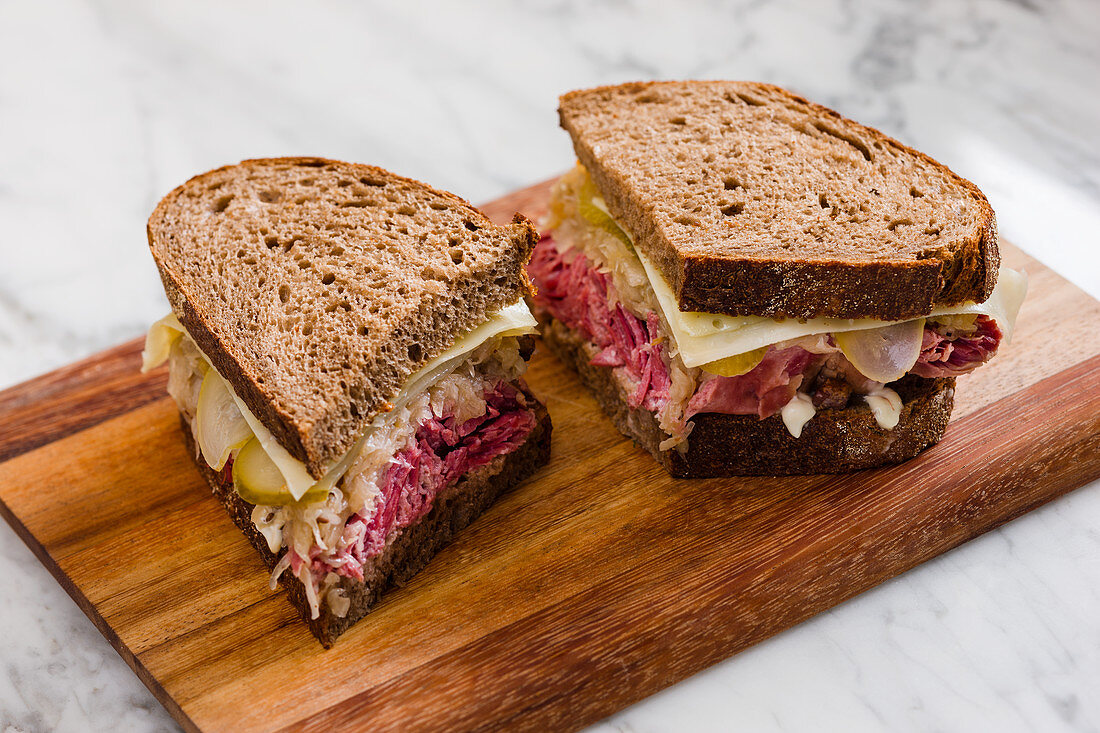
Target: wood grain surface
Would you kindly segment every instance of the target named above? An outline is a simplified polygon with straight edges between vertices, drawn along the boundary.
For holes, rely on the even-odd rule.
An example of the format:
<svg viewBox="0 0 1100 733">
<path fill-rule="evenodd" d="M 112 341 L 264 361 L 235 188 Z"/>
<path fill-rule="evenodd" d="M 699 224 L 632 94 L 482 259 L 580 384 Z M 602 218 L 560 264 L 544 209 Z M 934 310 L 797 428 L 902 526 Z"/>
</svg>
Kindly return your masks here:
<svg viewBox="0 0 1100 733">
<path fill-rule="evenodd" d="M 1014 248 L 1003 245 L 1005 263 L 1028 270 L 1032 285 L 1014 338 L 992 364 L 958 381 L 956 413 L 944 441 L 907 464 L 843 476 L 672 480 L 643 452 L 619 435 L 568 371 L 539 350 L 528 380 L 550 409 L 555 425 L 552 464 L 492 507 L 404 588 L 395 590 L 328 652 L 322 649 L 283 598 L 267 589 L 266 569 L 208 491 L 185 452 L 174 405 L 164 394 L 165 374 L 140 375 L 140 343 L 132 342 L 0 393 L 0 512 L 185 729 L 210 731 L 573 728 L 588 724 L 1100 476 L 1100 304 Z M 542 183 L 484 207 L 497 220 L 519 209 L 537 218 L 545 206 L 547 187 Z M 1050 349 L 1049 332 L 1057 327 L 1058 349 Z"/>
</svg>

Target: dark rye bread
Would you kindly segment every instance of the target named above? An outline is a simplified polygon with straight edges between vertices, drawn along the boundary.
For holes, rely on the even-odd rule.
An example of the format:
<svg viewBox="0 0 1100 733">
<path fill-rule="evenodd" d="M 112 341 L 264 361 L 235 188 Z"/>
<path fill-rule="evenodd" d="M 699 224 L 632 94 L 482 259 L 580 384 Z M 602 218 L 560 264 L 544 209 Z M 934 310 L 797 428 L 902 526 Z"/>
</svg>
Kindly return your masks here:
<svg viewBox="0 0 1100 733">
<path fill-rule="evenodd" d="M 149 243 L 173 311 L 201 349 L 283 447 L 319 478 L 325 466 L 342 455 L 415 370 L 451 345 L 458 336 L 529 291 L 523 267 L 538 236 L 530 222 L 517 214 L 511 225 L 497 226 L 461 198 L 375 167 L 315 158 L 248 160 L 197 176 L 164 197 L 147 223 Z"/>
<path fill-rule="evenodd" d="M 364 568 L 364 582 L 342 577 L 337 585 L 344 590 L 350 601 L 348 613 L 342 618 L 334 615 L 323 605 L 317 619 L 313 620 L 302 582 L 286 571 L 279 578 L 289 600 L 324 647 L 329 649 L 339 636 L 369 612 L 374 604 L 387 589 L 405 584 L 429 562 L 431 558 L 457 534 L 485 511 L 499 496 L 531 475 L 548 461 L 552 428 L 545 406 L 528 395 L 535 407 L 538 423 L 520 447 L 469 473 L 437 497 L 430 512 L 415 523 L 403 529 L 386 549 Z M 240 498 L 230 482 L 225 482 L 198 454 L 188 421 L 181 412 L 181 424 L 190 452 L 199 470 L 233 521 L 261 556 L 269 571 L 273 569 L 278 559 L 251 520 L 252 505 Z"/>
<path fill-rule="evenodd" d="M 652 258 L 678 295 L 681 310 L 774 317 L 820 317 L 905 319 L 927 314 L 934 306 L 986 300 L 995 285 L 999 261 L 994 213 L 979 189 L 934 160 L 882 134 L 780 88 L 748 81 L 633 83 L 572 92 L 560 98 L 560 120 L 613 215 L 632 232 L 640 249 Z"/>
<path fill-rule="evenodd" d="M 610 369 L 591 365 L 590 360 L 600 349 L 545 313 L 539 313 L 543 341 L 561 360 L 574 369 L 619 430 L 649 452 L 674 477 L 693 478 L 744 475 L 792 475 L 840 473 L 908 460 L 941 439 L 953 408 L 954 379 L 924 379 L 910 375 L 892 386 L 904 400 L 900 421 L 892 432 L 879 427 L 865 402 L 842 409 L 823 409 L 805 426 L 799 439 L 790 435 L 779 415 L 762 420 L 750 415 L 699 414 L 692 418 L 695 425 L 689 436 L 687 453 L 674 450 L 659 451 L 659 443 L 667 437 L 649 410 L 629 408 L 622 388 Z"/>
</svg>

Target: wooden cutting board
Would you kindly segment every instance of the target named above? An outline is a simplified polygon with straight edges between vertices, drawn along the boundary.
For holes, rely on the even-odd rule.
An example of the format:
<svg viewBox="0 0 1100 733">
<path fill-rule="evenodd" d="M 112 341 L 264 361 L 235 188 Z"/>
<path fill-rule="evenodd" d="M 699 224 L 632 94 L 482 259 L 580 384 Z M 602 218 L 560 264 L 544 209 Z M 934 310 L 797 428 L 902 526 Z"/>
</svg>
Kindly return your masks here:
<svg viewBox="0 0 1100 733">
<path fill-rule="evenodd" d="M 955 416 L 942 443 L 905 465 L 841 476 L 673 481 L 643 452 L 619 435 L 568 371 L 542 351 L 532 361 L 529 382 L 549 408 L 555 424 L 552 463 L 498 502 L 404 588 L 393 592 L 329 651 L 323 650 L 282 597 L 267 590 L 267 574 L 259 559 L 213 498 L 185 452 L 173 404 L 164 393 L 166 373 L 139 374 L 140 342 L 134 341 L 0 393 L 0 511 L 162 703 L 186 729 L 211 731 L 457 728 L 572 728 L 588 724 L 1100 476 L 1100 304 L 1011 246 L 1003 245 L 1006 264 L 1027 269 L 1032 283 L 1015 338 L 990 365 L 959 381 Z M 536 218 L 545 207 L 546 183 L 487 205 L 490 215 L 506 220 L 517 208 Z"/>
</svg>

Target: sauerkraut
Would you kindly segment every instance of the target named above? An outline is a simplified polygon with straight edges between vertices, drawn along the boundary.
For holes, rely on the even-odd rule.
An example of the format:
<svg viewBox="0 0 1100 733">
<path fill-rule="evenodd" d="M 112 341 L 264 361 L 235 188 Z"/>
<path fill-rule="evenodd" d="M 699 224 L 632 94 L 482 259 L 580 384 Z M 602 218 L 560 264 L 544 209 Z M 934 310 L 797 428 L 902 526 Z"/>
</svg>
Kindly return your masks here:
<svg viewBox="0 0 1100 733">
<path fill-rule="evenodd" d="M 267 541 L 272 552 L 282 553 L 270 577 L 273 589 L 280 575 L 288 570 L 302 582 L 315 619 L 324 604 L 338 617 L 346 614 L 349 602 L 339 583 L 343 566 L 356 560 L 347 550 L 357 539 L 346 532 L 349 518 L 371 516 L 382 498 L 381 481 L 398 454 L 412 442 L 419 428 L 432 419 L 445 418 L 458 426 L 485 416 L 490 408 L 485 397 L 522 376 L 526 368 L 516 337 L 495 337 L 484 343 L 426 390 L 384 416 L 371 430 L 362 442 L 347 471 L 323 499 L 310 503 L 296 502 L 280 506 L 256 505 L 251 513 L 253 523 Z M 191 339 L 185 334 L 172 344 L 169 354 L 169 392 L 195 431 L 200 388 L 209 366 Z"/>
<path fill-rule="evenodd" d="M 695 415 L 703 413 L 774 415 L 801 393 L 812 408 L 844 408 L 852 396 L 894 394 L 885 386 L 909 372 L 928 379 L 962 374 L 989 360 L 997 349 L 1003 333 L 987 314 L 937 316 L 912 322 L 913 328 L 886 327 L 846 333 L 842 339 L 825 332 L 775 342 L 754 351 L 687 368 L 644 266 L 633 249 L 631 237 L 614 222 L 584 168 L 579 165 L 555 182 L 545 228 L 552 231 L 535 249 L 528 271 L 539 290 L 534 302 L 570 328 L 580 332 L 598 351 L 589 362 L 594 366 L 611 368 L 626 394 L 629 407 L 650 409 L 667 436 L 658 447 L 685 451 Z M 852 360 L 861 364 L 879 382 L 859 372 Z"/>
</svg>

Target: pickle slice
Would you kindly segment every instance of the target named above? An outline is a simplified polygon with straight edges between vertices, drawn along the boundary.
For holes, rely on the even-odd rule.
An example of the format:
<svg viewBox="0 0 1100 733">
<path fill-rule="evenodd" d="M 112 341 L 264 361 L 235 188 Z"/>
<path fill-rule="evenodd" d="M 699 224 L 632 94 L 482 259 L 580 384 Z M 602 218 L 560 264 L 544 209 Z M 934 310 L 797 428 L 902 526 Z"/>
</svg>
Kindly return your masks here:
<svg viewBox="0 0 1100 733">
<path fill-rule="evenodd" d="M 578 193 L 578 208 L 581 215 L 590 225 L 608 232 L 620 240 L 633 252 L 633 245 L 627 234 L 621 229 L 610 215 L 602 208 L 594 203 L 593 199 L 599 196 L 591 179 L 587 179 Z"/>
<path fill-rule="evenodd" d="M 296 502 L 286 485 L 284 478 L 276 465 L 268 456 L 257 439 L 253 438 L 242 447 L 234 460 L 232 473 L 235 489 L 242 499 L 252 504 L 274 506 L 278 505 L 305 504 L 313 503 L 324 499 L 328 493 L 327 489 L 316 486 L 312 487 Z"/>
<path fill-rule="evenodd" d="M 733 377 L 745 374 L 755 368 L 763 359 L 769 347 L 762 347 L 751 351 L 735 355 L 703 364 L 700 368 L 710 373 L 724 377 Z"/>
</svg>

